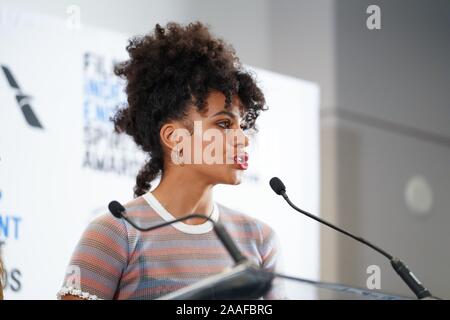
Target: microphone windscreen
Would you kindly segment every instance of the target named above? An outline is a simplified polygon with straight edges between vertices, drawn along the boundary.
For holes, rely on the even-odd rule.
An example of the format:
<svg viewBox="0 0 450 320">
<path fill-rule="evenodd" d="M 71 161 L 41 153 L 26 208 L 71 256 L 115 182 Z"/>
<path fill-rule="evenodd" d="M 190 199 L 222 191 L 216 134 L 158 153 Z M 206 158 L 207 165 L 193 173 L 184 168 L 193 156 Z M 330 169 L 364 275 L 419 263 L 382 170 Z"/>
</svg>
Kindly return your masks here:
<svg viewBox="0 0 450 320">
<path fill-rule="evenodd" d="M 111 201 L 108 206 L 108 208 L 112 215 L 117 218 L 120 219 L 122 218 L 122 214 L 127 210 L 117 201 Z"/>
<path fill-rule="evenodd" d="M 271 177 L 270 183 L 269 181 L 271 187 L 276 194 L 281 195 L 286 192 L 286 188 L 282 181 L 277 177 L 273 177 L 272 179 Z"/>
</svg>

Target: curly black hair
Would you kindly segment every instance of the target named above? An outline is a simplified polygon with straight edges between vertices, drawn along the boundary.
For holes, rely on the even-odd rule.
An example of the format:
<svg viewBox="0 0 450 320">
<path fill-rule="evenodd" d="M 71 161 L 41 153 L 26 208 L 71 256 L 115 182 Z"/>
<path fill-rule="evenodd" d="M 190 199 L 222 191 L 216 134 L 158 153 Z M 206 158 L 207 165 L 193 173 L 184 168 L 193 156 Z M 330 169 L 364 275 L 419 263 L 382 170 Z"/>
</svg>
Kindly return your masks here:
<svg viewBox="0 0 450 320">
<path fill-rule="evenodd" d="M 149 155 L 149 159 L 137 174 L 134 196 L 138 197 L 151 189 L 151 183 L 163 169 L 163 151 L 158 132 L 164 124 L 172 120 L 182 120 L 187 114 L 189 105 L 194 105 L 200 113 L 206 112 L 206 101 L 211 90 L 222 92 L 226 98 L 224 107 L 228 108 L 234 95 L 238 96 L 243 106 L 243 129 L 255 129 L 255 122 L 261 111 L 267 109 L 264 96 L 251 73 L 245 70 L 236 55 L 234 48 L 219 38 L 215 38 L 204 24 L 196 22 L 184 26 L 170 21 L 164 28 L 157 23 L 152 33 L 130 39 L 127 48 L 129 59 L 115 66 L 115 74 L 126 80 L 127 105 L 117 111 L 112 119 L 116 133 L 124 132 L 132 137 L 137 145 Z"/>
</svg>

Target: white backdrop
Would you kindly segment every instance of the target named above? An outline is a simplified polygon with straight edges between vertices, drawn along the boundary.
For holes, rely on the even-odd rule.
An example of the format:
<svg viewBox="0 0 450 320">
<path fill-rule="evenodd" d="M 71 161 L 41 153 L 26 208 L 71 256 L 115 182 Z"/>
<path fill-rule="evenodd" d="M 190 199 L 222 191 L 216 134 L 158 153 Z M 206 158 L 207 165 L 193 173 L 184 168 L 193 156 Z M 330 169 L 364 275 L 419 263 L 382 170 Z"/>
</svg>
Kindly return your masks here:
<svg viewBox="0 0 450 320">
<path fill-rule="evenodd" d="M 53 299 L 61 283 L 73 249 L 87 223 L 94 217 L 107 211 L 106 206 L 113 199 L 123 202 L 131 200 L 135 174 L 145 158 L 127 137 L 114 135 L 109 117 L 118 103 L 125 101 L 121 81 L 112 75 L 112 64 L 126 58 L 125 47 L 129 36 L 87 26 L 75 30 L 67 27 L 65 20 L 2 9 L 0 13 L 0 157 L 0 237 L 2 253 L 7 272 L 6 299 Z M 271 191 L 268 182 L 273 175 L 284 179 L 292 200 L 313 212 L 319 212 L 319 138 L 318 121 L 319 89 L 315 84 L 261 70 L 253 69 L 265 93 L 270 110 L 262 114 L 259 122 L 260 132 L 251 144 L 250 165 L 243 183 L 239 186 L 217 186 L 214 199 L 267 222 L 275 229 L 281 241 L 285 273 L 315 279 L 319 277 L 319 239 L 318 226 L 293 212 L 282 199 Z"/>
</svg>

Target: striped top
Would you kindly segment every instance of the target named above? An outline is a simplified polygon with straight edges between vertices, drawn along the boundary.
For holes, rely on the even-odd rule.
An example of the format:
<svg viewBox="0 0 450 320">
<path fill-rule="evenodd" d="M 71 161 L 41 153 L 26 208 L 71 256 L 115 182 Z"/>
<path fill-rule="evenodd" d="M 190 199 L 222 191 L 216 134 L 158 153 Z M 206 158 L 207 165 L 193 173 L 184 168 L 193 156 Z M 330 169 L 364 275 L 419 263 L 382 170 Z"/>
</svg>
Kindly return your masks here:
<svg viewBox="0 0 450 320">
<path fill-rule="evenodd" d="M 97 218 L 90 223 L 81 238 L 73 254 L 62 289 L 58 292 L 58 297 L 69 294 L 88 299 L 154 299 L 196 282 L 206 277 L 222 272 L 225 268 L 233 266 L 234 262 L 214 233 L 212 223 L 208 221 L 197 225 L 191 225 L 181 222 L 147 232 L 138 231 L 123 219 L 116 219 L 109 213 Z M 265 269 L 276 270 L 277 250 L 276 237 L 272 229 L 262 222 L 214 202 L 214 207 L 210 217 L 215 221 L 221 221 L 239 248 L 251 261 Z M 149 191 L 125 205 L 128 217 L 142 227 L 147 227 L 175 219 Z M 279 299 L 282 293 L 278 287 L 274 286 L 265 299 Z"/>
</svg>

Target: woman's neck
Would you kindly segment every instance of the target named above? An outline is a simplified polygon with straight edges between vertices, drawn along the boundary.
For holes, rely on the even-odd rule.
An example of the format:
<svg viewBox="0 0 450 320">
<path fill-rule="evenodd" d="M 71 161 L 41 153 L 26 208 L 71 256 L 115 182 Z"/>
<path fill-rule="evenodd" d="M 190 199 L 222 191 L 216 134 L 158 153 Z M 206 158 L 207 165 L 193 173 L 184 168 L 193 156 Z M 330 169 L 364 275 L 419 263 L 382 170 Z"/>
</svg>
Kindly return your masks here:
<svg viewBox="0 0 450 320">
<path fill-rule="evenodd" d="M 188 176 L 180 170 L 174 170 L 168 172 L 161 177 L 161 182 L 152 193 L 168 212 L 177 218 L 194 213 L 201 214 L 209 216 L 213 208 L 213 202 L 212 185 L 206 183 L 197 177 Z M 206 220 L 199 218 L 184 220 L 184 223 L 191 224 L 202 224 Z"/>
</svg>

